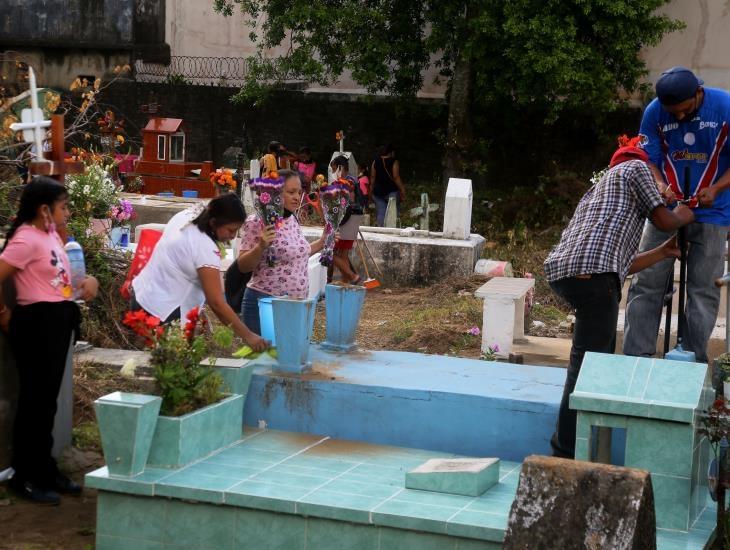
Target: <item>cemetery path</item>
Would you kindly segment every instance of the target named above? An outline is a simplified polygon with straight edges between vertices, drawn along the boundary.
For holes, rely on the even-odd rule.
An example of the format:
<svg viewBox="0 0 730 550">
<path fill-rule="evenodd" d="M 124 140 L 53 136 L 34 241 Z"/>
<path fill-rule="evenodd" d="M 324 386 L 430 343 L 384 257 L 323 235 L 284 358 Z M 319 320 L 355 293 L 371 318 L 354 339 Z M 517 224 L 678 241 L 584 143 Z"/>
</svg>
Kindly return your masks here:
<svg viewBox="0 0 730 550">
<path fill-rule="evenodd" d="M 93 548 L 95 538 L 96 490 L 86 489 L 81 497 L 64 497 L 60 505 L 55 507 L 42 507 L 15 497 L 11 494 L 4 494 L 4 487 L 0 486 L 0 548 L 9 550 L 64 549 L 83 550 Z M 71 476 L 78 482 L 82 481 L 82 474 Z"/>
</svg>

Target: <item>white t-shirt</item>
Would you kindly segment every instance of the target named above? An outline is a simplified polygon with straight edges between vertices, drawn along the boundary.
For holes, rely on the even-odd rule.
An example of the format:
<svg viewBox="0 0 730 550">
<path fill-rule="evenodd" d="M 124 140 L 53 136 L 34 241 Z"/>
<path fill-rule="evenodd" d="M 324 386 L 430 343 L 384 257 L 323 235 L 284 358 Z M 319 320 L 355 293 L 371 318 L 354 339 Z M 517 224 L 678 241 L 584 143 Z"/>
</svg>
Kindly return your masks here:
<svg viewBox="0 0 730 550">
<path fill-rule="evenodd" d="M 200 267 L 208 267 L 219 270 L 221 263 L 220 252 L 215 242 L 207 235 L 199 230 L 197 226 L 190 224 L 190 211 L 186 210 L 175 215 L 169 222 L 148 263 L 132 283 L 136 301 L 148 312 L 165 321 L 179 306 L 183 321 L 188 311 L 204 303 L 205 297 L 197 271 Z"/>
</svg>

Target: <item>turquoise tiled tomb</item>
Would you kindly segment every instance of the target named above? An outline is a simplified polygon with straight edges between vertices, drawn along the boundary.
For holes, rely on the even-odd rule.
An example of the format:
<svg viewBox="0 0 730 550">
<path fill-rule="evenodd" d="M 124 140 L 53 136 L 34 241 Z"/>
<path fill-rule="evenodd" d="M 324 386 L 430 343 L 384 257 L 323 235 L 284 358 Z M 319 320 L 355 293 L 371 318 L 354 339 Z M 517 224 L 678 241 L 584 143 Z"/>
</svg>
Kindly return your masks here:
<svg viewBox="0 0 730 550">
<path fill-rule="evenodd" d="M 517 486 L 521 462 L 509 457 L 542 452 L 554 424 L 564 371 L 524 365 L 509 365 L 462 359 L 391 352 L 360 353 L 343 356 L 313 352 L 313 371 L 307 375 L 274 375 L 262 368 L 251 377 L 241 370 L 230 373 L 229 388 L 244 389 L 252 379 L 244 435 L 183 465 L 169 468 L 147 467 L 134 476 L 111 475 L 106 467 L 86 475 L 86 486 L 98 489 L 97 542 L 98 549 L 194 548 L 371 549 L 500 549 Z M 589 356 L 574 397 L 591 406 L 580 411 L 585 457 L 590 458 L 591 426 L 613 426 L 626 429 L 625 461 L 646 461 L 652 474 L 657 502 L 657 517 L 687 519 L 686 528 L 658 528 L 657 541 L 659 550 L 702 549 L 712 534 L 714 508 L 706 506 L 708 491 L 702 489 L 703 442 L 687 440 L 701 396 L 685 389 L 704 377 L 691 365 L 672 401 L 642 392 L 636 396 L 615 379 L 635 372 L 619 364 L 612 380 L 592 385 L 592 373 L 602 377 L 605 359 Z M 448 494 L 406 488 L 406 474 L 431 458 L 500 457 L 496 483 L 479 496 Z M 300 429 L 290 431 L 254 430 L 247 426 L 262 419 L 271 425 L 301 422 Z M 645 415 L 628 414 L 613 402 L 630 395 Z M 671 372 L 650 367 L 634 375 L 646 372 L 645 383 Z M 690 475 L 684 467 L 688 448 L 692 451 Z M 364 438 L 389 442 L 398 446 L 361 442 Z M 326 370 L 317 371 L 317 362 L 328 365 Z M 647 444 L 633 443 L 636 436 Z"/>
<path fill-rule="evenodd" d="M 706 507 L 708 462 L 710 449 L 706 438 L 697 435 L 698 415 L 711 404 L 713 393 L 709 386 L 707 366 L 703 364 L 592 353 L 587 352 L 569 405 L 578 412 L 576 443 L 576 460 L 595 460 L 596 428 L 606 428 L 626 434 L 620 441 L 625 445 L 616 455 L 623 456 L 623 465 L 648 470 L 651 474 L 654 492 L 657 527 L 687 531 L 702 514 Z"/>
<path fill-rule="evenodd" d="M 376 550 L 403 549 L 432 550 L 500 549 L 518 482 L 520 463 L 500 461 L 498 482 L 478 498 L 405 489 L 405 473 L 431 458 L 444 457 L 444 453 L 360 443 L 298 433 L 252 430 L 240 441 L 186 467 L 175 470 L 147 468 L 142 474 L 129 478 L 110 476 L 105 467 L 86 475 L 86 485 L 99 490 L 96 543 L 99 550 L 114 549 L 210 548 L 223 550 L 236 548 L 340 550 L 344 548 Z M 657 539 L 660 550 L 701 549 L 712 531 L 713 510 L 706 510 L 688 533 L 660 530 Z"/>
</svg>

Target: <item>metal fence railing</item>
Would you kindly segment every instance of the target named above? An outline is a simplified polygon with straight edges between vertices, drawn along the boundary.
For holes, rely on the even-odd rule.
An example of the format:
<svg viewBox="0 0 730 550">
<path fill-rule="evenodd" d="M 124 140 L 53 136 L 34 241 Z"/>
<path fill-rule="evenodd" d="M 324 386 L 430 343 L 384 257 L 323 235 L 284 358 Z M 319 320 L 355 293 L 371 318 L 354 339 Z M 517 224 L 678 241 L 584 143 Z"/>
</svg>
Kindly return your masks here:
<svg viewBox="0 0 730 550">
<path fill-rule="evenodd" d="M 140 82 L 164 83 L 182 85 L 212 85 L 240 87 L 247 73 L 247 64 L 245 58 L 233 57 L 206 57 L 184 56 L 172 56 L 169 65 L 154 63 L 147 63 L 141 60 L 135 61 L 135 79 Z"/>
</svg>

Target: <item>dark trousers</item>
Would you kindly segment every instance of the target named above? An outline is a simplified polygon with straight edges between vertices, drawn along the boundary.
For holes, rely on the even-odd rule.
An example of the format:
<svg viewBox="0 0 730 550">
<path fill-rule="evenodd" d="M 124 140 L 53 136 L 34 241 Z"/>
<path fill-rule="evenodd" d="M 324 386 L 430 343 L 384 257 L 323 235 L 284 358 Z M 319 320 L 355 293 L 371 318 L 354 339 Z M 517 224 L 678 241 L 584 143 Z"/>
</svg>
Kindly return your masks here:
<svg viewBox="0 0 730 550">
<path fill-rule="evenodd" d="M 14 308 L 10 325 L 10 340 L 19 376 L 19 394 L 13 436 L 13 457 L 12 466 L 21 481 L 28 481 L 44 488 L 52 488 L 54 479 L 58 472 L 55 460 L 51 456 L 53 441 L 52 433 L 57 406 L 57 399 L 64 373 L 68 351 L 74 331 L 78 329 L 80 316 L 78 306 L 72 301 L 52 303 L 44 302 Z"/>
<path fill-rule="evenodd" d="M 555 456 L 574 458 L 577 414 L 569 408 L 569 398 L 574 390 L 585 352 L 614 353 L 616 345 L 616 329 L 621 291 L 619 277 L 614 273 L 593 274 L 589 279 L 570 277 L 550 283 L 551 288 L 575 310 L 575 324 L 569 365 L 555 432 L 550 442 Z"/>
</svg>

